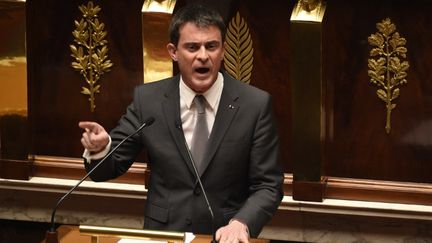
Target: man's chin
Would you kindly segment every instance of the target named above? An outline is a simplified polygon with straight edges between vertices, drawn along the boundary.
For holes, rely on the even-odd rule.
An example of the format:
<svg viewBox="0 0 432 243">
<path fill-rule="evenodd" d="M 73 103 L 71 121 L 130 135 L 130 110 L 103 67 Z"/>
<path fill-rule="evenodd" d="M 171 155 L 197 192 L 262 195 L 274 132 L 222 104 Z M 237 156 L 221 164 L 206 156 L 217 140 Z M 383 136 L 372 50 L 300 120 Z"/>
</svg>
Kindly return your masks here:
<svg viewBox="0 0 432 243">
<path fill-rule="evenodd" d="M 196 92 L 203 93 L 207 91 L 212 85 L 215 82 L 210 78 L 206 78 L 208 79 L 195 79 L 193 83 L 194 83 L 194 88 L 192 89 Z"/>
<path fill-rule="evenodd" d="M 203 82 L 211 79 L 212 77 L 213 76 L 209 73 L 195 73 L 194 77 L 195 79 L 195 80 L 199 81 L 203 81 Z"/>
</svg>

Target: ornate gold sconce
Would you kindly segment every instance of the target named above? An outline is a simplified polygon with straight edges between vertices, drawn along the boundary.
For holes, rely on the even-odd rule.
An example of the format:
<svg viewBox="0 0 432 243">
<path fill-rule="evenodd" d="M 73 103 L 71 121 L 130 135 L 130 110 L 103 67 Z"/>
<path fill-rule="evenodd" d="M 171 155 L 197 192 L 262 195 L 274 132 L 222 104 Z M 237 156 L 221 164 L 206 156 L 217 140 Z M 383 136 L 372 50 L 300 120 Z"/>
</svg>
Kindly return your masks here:
<svg viewBox="0 0 432 243">
<path fill-rule="evenodd" d="M 238 11 L 236 15 L 230 22 L 226 34 L 225 43 L 224 66 L 227 72 L 235 78 L 248 84 L 250 83 L 253 66 L 253 52 L 252 41 L 249 29 L 244 19 L 240 15 Z"/>
<path fill-rule="evenodd" d="M 370 52 L 370 56 L 376 58 L 370 58 L 368 62 L 370 82 L 378 86 L 377 95 L 380 99 L 384 101 L 386 105 L 386 122 L 385 129 L 387 134 L 390 133 L 391 127 L 391 112 L 397 106 L 393 101 L 400 96 L 399 86 L 407 83 L 406 77 L 409 64 L 407 61 L 401 61 L 401 59 L 406 58 L 407 48 L 405 47 L 406 39 L 400 36 L 400 34 L 396 31 L 396 27 L 388 17 L 380 23 L 377 23 L 376 26 L 379 32 L 377 32 L 368 37 L 368 42 L 373 48 Z"/>
<path fill-rule="evenodd" d="M 91 112 L 94 112 L 96 106 L 95 103 L 95 94 L 100 93 L 100 86 L 98 83 L 102 74 L 109 71 L 113 64 L 108 58 L 107 52 L 108 54 L 107 40 L 105 40 L 107 33 L 104 29 L 104 23 L 99 22 L 98 13 L 102 10 L 98 5 L 94 6 L 92 1 L 88 1 L 87 6 L 83 5 L 79 6 L 79 9 L 83 15 L 79 22 L 75 20 L 75 26 L 76 28 L 72 33 L 74 37 L 74 41 L 77 45 L 69 45 L 72 52 L 71 56 L 75 58 L 76 62 L 72 62 L 71 66 L 76 70 L 84 77 L 88 87 L 82 87 L 81 93 L 89 96 L 90 106 Z"/>
</svg>

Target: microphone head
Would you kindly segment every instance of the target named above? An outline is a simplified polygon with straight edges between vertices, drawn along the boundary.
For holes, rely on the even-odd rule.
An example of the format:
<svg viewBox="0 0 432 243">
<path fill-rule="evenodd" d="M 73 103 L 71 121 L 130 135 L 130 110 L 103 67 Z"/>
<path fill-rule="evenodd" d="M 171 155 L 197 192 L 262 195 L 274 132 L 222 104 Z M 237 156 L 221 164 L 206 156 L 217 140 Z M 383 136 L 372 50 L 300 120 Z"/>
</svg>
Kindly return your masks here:
<svg viewBox="0 0 432 243">
<path fill-rule="evenodd" d="M 148 117 L 144 122 L 145 126 L 149 126 L 152 125 L 155 120 L 155 118 L 153 117 Z"/>
</svg>

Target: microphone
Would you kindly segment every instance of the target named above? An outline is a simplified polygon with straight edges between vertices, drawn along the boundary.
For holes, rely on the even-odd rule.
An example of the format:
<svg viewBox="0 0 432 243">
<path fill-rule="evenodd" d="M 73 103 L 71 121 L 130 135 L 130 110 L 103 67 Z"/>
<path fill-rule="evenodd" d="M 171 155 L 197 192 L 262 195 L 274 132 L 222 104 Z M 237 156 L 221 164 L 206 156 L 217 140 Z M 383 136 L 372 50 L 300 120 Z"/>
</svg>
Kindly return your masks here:
<svg viewBox="0 0 432 243">
<path fill-rule="evenodd" d="M 56 211 L 59 206 L 64 200 L 66 198 L 86 179 L 92 174 L 94 170 L 100 166 L 103 162 L 127 140 L 139 132 L 145 127 L 152 125 L 156 118 L 152 117 L 148 117 L 142 124 L 139 128 L 125 138 L 117 145 L 100 161 L 72 188 L 64 195 L 58 200 L 53 210 L 51 217 L 51 226 L 49 230 L 47 232 L 46 237 L 47 243 L 58 243 L 58 239 L 57 232 L 55 228 L 55 215 Z"/>
<path fill-rule="evenodd" d="M 208 200 L 207 195 L 199 175 L 198 171 L 196 167 L 195 162 L 191 154 L 191 152 L 187 143 L 185 139 L 185 145 L 187 149 L 188 155 L 190 159 L 196 178 L 202 192 L 207 206 L 211 217 L 212 238 L 212 239 L 211 243 L 217 243 L 216 239 L 216 235 L 214 218 L 214 214 L 210 204 Z"/>
</svg>

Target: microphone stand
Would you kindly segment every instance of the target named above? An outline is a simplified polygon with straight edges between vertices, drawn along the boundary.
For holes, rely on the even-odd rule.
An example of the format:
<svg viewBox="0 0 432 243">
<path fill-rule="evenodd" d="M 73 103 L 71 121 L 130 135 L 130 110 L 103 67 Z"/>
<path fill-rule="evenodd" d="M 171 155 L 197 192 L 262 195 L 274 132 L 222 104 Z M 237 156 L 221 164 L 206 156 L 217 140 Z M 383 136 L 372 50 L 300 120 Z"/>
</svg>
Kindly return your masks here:
<svg viewBox="0 0 432 243">
<path fill-rule="evenodd" d="M 100 161 L 72 188 L 64 195 L 58 200 L 53 210 L 51 217 L 51 225 L 50 229 L 46 232 L 46 243 L 58 243 L 58 233 L 55 227 L 55 215 L 56 211 L 59 206 L 64 200 L 66 198 L 86 179 L 92 174 L 94 170 L 98 168 L 110 155 L 128 139 L 136 134 L 144 128 L 144 127 L 149 126 L 153 123 L 155 119 L 153 117 L 149 117 L 135 132 L 129 135 L 125 138 L 117 145 Z"/>
</svg>

